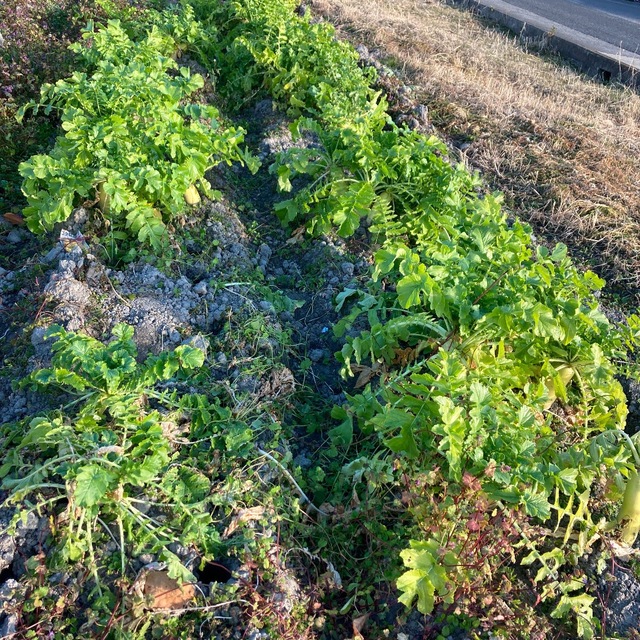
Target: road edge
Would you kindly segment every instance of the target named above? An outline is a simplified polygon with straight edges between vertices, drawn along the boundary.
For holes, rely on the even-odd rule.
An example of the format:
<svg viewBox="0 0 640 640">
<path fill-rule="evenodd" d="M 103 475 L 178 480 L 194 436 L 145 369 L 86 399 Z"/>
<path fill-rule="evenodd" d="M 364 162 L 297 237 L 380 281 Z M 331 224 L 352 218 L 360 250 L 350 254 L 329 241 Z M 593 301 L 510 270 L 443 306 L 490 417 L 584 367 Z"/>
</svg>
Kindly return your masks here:
<svg viewBox="0 0 640 640">
<path fill-rule="evenodd" d="M 621 49 L 599 39 L 579 33 L 565 26 L 499 0 L 446 0 L 448 4 L 460 7 L 507 28 L 521 37 L 543 41 L 546 49 L 572 61 L 587 75 L 605 82 L 616 81 L 628 85 L 636 90 L 640 90 L 640 54 Z"/>
</svg>

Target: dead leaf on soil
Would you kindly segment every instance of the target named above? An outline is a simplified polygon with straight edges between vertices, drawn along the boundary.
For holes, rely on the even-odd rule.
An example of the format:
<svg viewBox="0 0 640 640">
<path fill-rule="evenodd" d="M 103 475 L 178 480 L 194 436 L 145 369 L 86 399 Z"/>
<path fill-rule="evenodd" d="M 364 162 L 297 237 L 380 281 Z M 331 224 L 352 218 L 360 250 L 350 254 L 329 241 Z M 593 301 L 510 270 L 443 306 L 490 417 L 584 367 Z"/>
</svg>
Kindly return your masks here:
<svg viewBox="0 0 640 640">
<path fill-rule="evenodd" d="M 354 640 L 364 640 L 364 637 L 361 633 L 370 615 L 367 613 L 352 620 L 353 629 L 354 635 Z"/>
<path fill-rule="evenodd" d="M 190 601 L 195 598 L 196 592 L 194 585 L 187 583 L 179 584 L 177 580 L 170 578 L 167 571 L 151 570 L 146 572 L 143 593 L 146 598 L 151 600 L 151 607 L 154 609 L 179 609 L 184 607 Z"/>
<path fill-rule="evenodd" d="M 291 371 L 287 367 L 282 367 L 284 368 L 272 371 L 270 378 L 263 386 L 259 393 L 259 397 L 264 397 L 274 399 L 278 397 L 285 397 L 292 394 L 295 390 L 295 379 Z"/>
<path fill-rule="evenodd" d="M 304 225 L 294 230 L 291 237 L 286 241 L 286 244 L 291 245 L 291 244 L 302 243 L 304 239 L 306 229 Z"/>
<path fill-rule="evenodd" d="M 240 510 L 234 517 L 231 522 L 225 530 L 222 537 L 227 538 L 231 536 L 236 531 L 240 524 L 251 521 L 260 520 L 264 515 L 266 509 L 262 506 L 258 506 Z"/>
<path fill-rule="evenodd" d="M 26 223 L 23 217 L 19 214 L 9 212 L 2 215 L 4 219 L 11 224 L 19 226 L 24 226 Z"/>
</svg>

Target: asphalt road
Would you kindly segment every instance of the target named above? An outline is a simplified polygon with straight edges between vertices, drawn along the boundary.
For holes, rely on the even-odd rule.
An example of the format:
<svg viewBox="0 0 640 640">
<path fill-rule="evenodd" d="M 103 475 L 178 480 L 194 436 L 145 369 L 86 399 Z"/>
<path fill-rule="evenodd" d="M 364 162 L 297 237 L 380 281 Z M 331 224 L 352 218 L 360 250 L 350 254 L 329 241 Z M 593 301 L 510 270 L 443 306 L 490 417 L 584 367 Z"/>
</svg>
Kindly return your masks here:
<svg viewBox="0 0 640 640">
<path fill-rule="evenodd" d="M 504 0 L 509 4 L 521 8 L 587 35 L 594 37 L 631 52 L 640 54 L 640 2 L 632 2 L 628 0 Z"/>
</svg>

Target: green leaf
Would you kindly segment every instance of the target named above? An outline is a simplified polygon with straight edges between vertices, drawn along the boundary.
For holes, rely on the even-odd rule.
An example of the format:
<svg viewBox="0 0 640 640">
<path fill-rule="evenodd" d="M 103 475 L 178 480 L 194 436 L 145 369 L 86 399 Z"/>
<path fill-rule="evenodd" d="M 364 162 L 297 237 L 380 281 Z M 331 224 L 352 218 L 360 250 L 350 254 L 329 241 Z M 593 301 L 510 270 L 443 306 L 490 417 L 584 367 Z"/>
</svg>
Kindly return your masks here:
<svg viewBox="0 0 640 640">
<path fill-rule="evenodd" d="M 567 257 L 567 247 L 564 243 L 559 243 L 554 247 L 553 251 L 549 257 L 550 260 L 554 262 L 560 262 Z"/>
<path fill-rule="evenodd" d="M 568 469 L 563 469 L 556 474 L 555 478 L 558 486 L 565 495 L 569 495 L 575 492 L 577 488 L 577 480 L 579 473 L 579 469 L 575 468 L 566 468 Z"/>
<path fill-rule="evenodd" d="M 338 204 L 333 213 L 333 219 L 335 223 L 339 225 L 338 234 L 342 237 L 348 237 L 352 235 L 360 225 L 360 219 L 368 215 L 371 209 L 372 203 L 375 197 L 375 192 L 372 185 L 368 182 L 351 184 L 345 193 L 339 195 Z"/>
<path fill-rule="evenodd" d="M 530 489 L 525 489 L 521 496 L 520 501 L 525 507 L 525 512 L 530 516 L 539 518 L 543 520 L 547 519 L 550 514 L 550 506 L 547 497 L 542 493 L 536 492 Z"/>
<path fill-rule="evenodd" d="M 98 504 L 104 500 L 107 493 L 112 488 L 116 478 L 112 472 L 97 464 L 89 464 L 80 468 L 80 470 L 74 478 L 75 484 L 74 496 L 78 506 L 90 508 Z"/>
<path fill-rule="evenodd" d="M 175 353 L 179 360 L 182 367 L 186 369 L 197 369 L 203 366 L 205 356 L 204 352 L 200 349 L 188 346 L 189 345 L 183 345 L 176 348 Z"/>
<path fill-rule="evenodd" d="M 410 457 L 415 457 L 419 454 L 414 436 L 413 429 L 416 419 L 414 415 L 399 409 L 385 409 L 384 413 L 374 417 L 371 421 L 383 433 L 400 429 L 400 434 L 385 440 L 385 445 L 393 451 L 397 453 L 403 453 Z"/>
<path fill-rule="evenodd" d="M 576 617 L 578 637 L 590 640 L 594 637 L 595 627 L 593 622 L 594 615 L 592 606 L 595 598 L 584 593 L 576 596 L 562 595 L 557 606 L 550 614 L 552 618 L 563 618 L 572 612 Z"/>
<path fill-rule="evenodd" d="M 440 416 L 443 423 L 434 425 L 432 428 L 434 434 L 442 436 L 437 450 L 444 453 L 449 464 L 450 473 L 452 478 L 459 481 L 462 476 L 462 458 L 465 438 L 467 430 L 467 424 L 462 407 L 455 406 L 452 400 L 447 397 L 439 397 L 435 399 L 439 406 Z"/>
<path fill-rule="evenodd" d="M 435 593 L 444 598 L 451 596 L 452 591 L 446 569 L 440 563 L 438 559 L 438 552 L 439 544 L 434 540 L 429 540 L 425 542 L 418 542 L 410 540 L 410 549 L 405 549 L 400 554 L 406 567 L 410 570 L 401 575 L 395 584 L 402 594 L 398 599 L 409 608 L 417 597 L 417 610 L 424 615 L 431 613 L 435 604 Z"/>
<path fill-rule="evenodd" d="M 339 425 L 329 430 L 328 434 L 332 442 L 336 446 L 345 447 L 349 447 L 351 444 L 353 436 L 353 415 L 341 407 L 337 406 L 333 406 L 331 413 L 333 419 L 342 421 Z"/>
<path fill-rule="evenodd" d="M 400 280 L 397 285 L 398 303 L 405 309 L 421 305 L 421 300 L 424 295 L 428 293 L 432 280 L 426 270 L 425 265 L 420 264 L 414 272 L 407 275 Z"/>
</svg>

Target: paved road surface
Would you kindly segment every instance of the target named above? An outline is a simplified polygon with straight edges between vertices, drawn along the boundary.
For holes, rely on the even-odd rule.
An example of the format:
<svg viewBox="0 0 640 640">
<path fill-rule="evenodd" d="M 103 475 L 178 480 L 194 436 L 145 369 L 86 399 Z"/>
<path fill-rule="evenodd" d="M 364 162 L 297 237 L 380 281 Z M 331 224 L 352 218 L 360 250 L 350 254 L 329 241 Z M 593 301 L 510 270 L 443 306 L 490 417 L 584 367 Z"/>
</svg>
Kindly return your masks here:
<svg viewBox="0 0 640 640">
<path fill-rule="evenodd" d="M 505 0 L 509 4 L 521 8 L 585 34 L 605 41 L 612 45 L 640 55 L 640 2 L 631 2 L 627 0 Z"/>
</svg>

